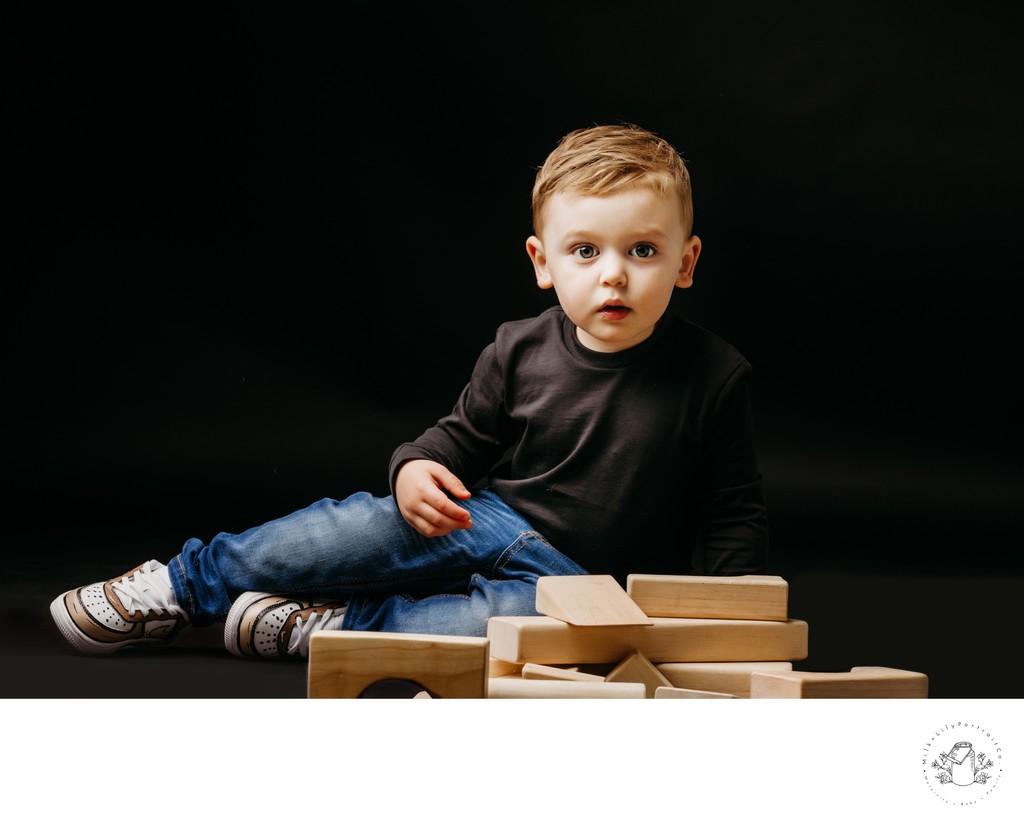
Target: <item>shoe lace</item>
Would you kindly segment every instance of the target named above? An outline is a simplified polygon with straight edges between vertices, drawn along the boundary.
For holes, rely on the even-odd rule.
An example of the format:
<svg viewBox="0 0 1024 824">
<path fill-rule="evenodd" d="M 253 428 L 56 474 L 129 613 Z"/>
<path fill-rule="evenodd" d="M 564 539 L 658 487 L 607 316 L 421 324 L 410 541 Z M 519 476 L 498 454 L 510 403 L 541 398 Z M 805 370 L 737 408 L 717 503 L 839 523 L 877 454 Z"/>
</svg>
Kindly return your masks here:
<svg viewBox="0 0 1024 824">
<path fill-rule="evenodd" d="M 296 623 L 289 639 L 287 654 L 307 657 L 309 640 L 314 633 L 321 630 L 331 630 L 340 629 L 345 613 L 345 606 L 338 607 L 319 607 L 304 622 L 301 615 L 296 617 Z"/>
<path fill-rule="evenodd" d="M 174 600 L 173 592 L 158 574 L 159 566 L 151 562 L 144 565 L 133 573 L 111 583 L 112 588 L 120 598 L 129 615 L 139 612 L 144 616 L 148 616 L 150 612 L 184 615 L 184 611 Z"/>
</svg>

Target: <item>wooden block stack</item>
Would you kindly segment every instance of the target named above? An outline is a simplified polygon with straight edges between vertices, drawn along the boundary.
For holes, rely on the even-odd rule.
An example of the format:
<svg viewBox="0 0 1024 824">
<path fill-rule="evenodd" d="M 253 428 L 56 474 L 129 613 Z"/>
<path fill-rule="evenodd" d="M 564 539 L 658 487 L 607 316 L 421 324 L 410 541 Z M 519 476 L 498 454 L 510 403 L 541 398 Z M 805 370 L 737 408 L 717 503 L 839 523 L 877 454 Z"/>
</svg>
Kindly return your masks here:
<svg viewBox="0 0 1024 824">
<path fill-rule="evenodd" d="M 629 575 L 625 591 L 610 575 L 542 577 L 537 582 L 537 610 L 541 615 L 490 618 L 487 634 L 492 662 L 502 662 L 503 674 L 490 670 L 487 697 L 644 697 L 648 698 L 879 697 L 927 697 L 927 678 L 924 674 L 879 667 L 856 667 L 849 673 L 799 673 L 792 664 L 808 657 L 808 623 L 788 616 L 788 583 L 778 576 L 754 575 L 727 577 L 655 575 Z M 625 683 L 643 688 L 627 694 L 618 689 Z"/>
<path fill-rule="evenodd" d="M 546 576 L 537 580 L 536 615 L 490 618 L 486 638 L 324 630 L 310 638 L 308 697 L 361 697 L 375 684 L 398 680 L 422 688 L 415 697 L 581 698 L 927 698 L 928 680 L 925 674 L 885 667 L 854 667 L 848 672 L 800 672 L 792 664 L 808 657 L 808 624 L 788 616 L 788 584 L 781 577 L 766 575 L 723 577 L 652 575 L 629 575 L 624 590 L 611 575 Z"/>
</svg>

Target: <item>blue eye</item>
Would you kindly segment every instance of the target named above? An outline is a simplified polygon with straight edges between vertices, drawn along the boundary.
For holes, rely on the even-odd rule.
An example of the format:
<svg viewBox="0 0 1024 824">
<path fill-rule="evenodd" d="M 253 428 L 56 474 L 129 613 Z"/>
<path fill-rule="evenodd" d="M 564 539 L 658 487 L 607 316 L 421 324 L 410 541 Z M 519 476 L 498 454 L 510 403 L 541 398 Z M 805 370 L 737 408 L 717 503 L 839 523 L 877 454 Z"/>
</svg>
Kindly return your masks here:
<svg viewBox="0 0 1024 824">
<path fill-rule="evenodd" d="M 597 255 L 597 251 L 593 246 L 586 245 L 575 248 L 574 254 L 582 259 L 587 260 L 591 259 Z"/>
</svg>

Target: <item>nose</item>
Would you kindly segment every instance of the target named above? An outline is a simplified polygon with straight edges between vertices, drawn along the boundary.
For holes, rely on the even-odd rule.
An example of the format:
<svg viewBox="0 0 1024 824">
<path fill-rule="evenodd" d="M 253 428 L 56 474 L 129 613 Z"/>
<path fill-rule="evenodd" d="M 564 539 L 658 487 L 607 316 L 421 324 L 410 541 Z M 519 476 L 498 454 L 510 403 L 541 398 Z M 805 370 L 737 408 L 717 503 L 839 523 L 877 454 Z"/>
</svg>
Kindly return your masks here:
<svg viewBox="0 0 1024 824">
<path fill-rule="evenodd" d="M 606 253 L 603 257 L 601 273 L 601 285 L 608 287 L 621 287 L 625 285 L 627 280 L 626 263 L 623 257 L 619 255 Z"/>
</svg>

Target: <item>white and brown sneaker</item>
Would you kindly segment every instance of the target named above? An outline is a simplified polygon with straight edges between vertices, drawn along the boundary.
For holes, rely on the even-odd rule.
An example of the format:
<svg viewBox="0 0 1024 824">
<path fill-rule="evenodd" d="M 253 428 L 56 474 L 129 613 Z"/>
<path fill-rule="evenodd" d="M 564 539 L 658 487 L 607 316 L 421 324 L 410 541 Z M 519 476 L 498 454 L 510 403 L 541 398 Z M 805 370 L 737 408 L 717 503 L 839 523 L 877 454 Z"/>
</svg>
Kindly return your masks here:
<svg viewBox="0 0 1024 824">
<path fill-rule="evenodd" d="M 89 655 L 109 654 L 127 646 L 167 645 L 189 621 L 189 615 L 177 603 L 166 566 L 151 559 L 121 576 L 68 591 L 54 600 L 50 607 L 51 616 L 64 637 L 80 652 Z"/>
<path fill-rule="evenodd" d="M 292 657 L 307 658 L 309 637 L 316 631 L 341 629 L 347 603 L 341 602 L 317 601 L 284 595 L 261 592 L 245 592 L 235 600 L 226 618 L 224 640 L 226 649 L 235 656 L 274 659 Z"/>
</svg>

